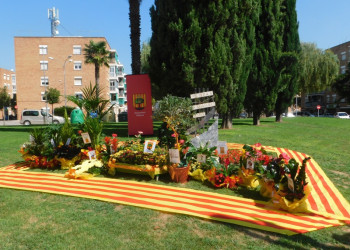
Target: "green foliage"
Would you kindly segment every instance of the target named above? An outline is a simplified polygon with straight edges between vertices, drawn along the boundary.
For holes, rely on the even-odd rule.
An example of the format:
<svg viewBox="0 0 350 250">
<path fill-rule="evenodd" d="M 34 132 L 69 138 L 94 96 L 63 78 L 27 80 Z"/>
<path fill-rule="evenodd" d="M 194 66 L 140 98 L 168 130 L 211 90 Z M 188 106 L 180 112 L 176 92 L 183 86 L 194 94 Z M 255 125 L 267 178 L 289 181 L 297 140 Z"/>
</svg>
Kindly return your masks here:
<svg viewBox="0 0 350 250">
<path fill-rule="evenodd" d="M 97 42 L 95 43 L 94 41 L 90 40 L 89 44 L 85 44 L 84 53 L 85 59 L 85 63 L 92 64 L 94 64 L 95 68 L 95 81 L 96 87 L 98 90 L 96 93 L 96 97 L 97 95 L 99 90 L 100 72 L 100 67 L 103 66 L 109 67 L 109 63 L 108 65 L 110 54 L 106 46 L 106 42 L 104 41 Z"/>
<path fill-rule="evenodd" d="M 214 167 L 218 167 L 220 165 L 218 160 L 215 154 L 216 147 L 209 147 L 208 145 L 209 143 L 205 144 L 207 145 L 202 145 L 198 148 L 190 144 L 187 152 L 185 160 L 187 164 L 191 162 L 191 171 L 193 171 L 199 168 L 205 171 L 211 169 L 214 165 Z M 206 156 L 206 162 L 202 163 L 198 163 L 197 160 L 197 156 L 198 154 L 202 154 Z"/>
<path fill-rule="evenodd" d="M 46 99 L 49 104 L 54 104 L 59 102 L 60 92 L 60 91 L 54 88 L 48 88 L 47 92 L 45 94 Z"/>
<path fill-rule="evenodd" d="M 60 130 L 60 135 L 62 143 L 65 144 L 70 137 L 71 141 L 75 139 L 76 135 L 75 135 L 73 127 L 68 118 L 68 117 L 66 110 L 64 114 L 65 122 L 62 126 Z"/>
<path fill-rule="evenodd" d="M 7 89 L 8 88 L 4 87 L 0 89 L 0 110 L 1 110 L 5 107 L 10 105 L 10 97 L 7 92 Z"/>
<path fill-rule="evenodd" d="M 283 2 L 282 3 L 282 14 L 283 12 L 282 20 L 284 25 L 283 30 L 283 50 L 282 61 L 284 68 L 281 77 L 281 85 L 280 90 L 278 94 L 275 106 L 276 117 L 276 121 L 282 121 L 282 113 L 290 106 L 297 91 L 299 71 L 298 59 L 301 48 L 300 45 L 298 29 L 298 25 L 296 7 L 296 0 L 288 0 Z"/>
<path fill-rule="evenodd" d="M 112 105 L 111 106 L 109 100 L 105 99 L 102 98 L 102 89 L 98 88 L 97 85 L 92 86 L 91 82 L 90 81 L 90 85 L 85 87 L 82 89 L 83 97 L 82 99 L 78 98 L 75 96 L 69 96 L 67 97 L 69 101 L 71 101 L 76 104 L 79 108 L 85 111 L 85 117 L 89 117 L 91 114 L 91 112 L 96 112 L 99 119 L 100 120 L 113 108 L 114 104 Z"/>
<path fill-rule="evenodd" d="M 149 73 L 150 67 L 149 62 L 149 58 L 151 50 L 150 44 L 149 41 L 148 42 L 144 42 L 142 45 L 141 54 L 141 73 L 145 73 L 143 74 Z"/>
<path fill-rule="evenodd" d="M 258 23 L 255 30 L 256 44 L 256 49 L 254 53 L 254 63 L 249 76 L 247 93 L 245 99 L 245 106 L 248 110 L 253 112 L 253 121 L 254 125 L 259 125 L 260 121 L 260 117 L 263 112 L 268 112 L 274 109 L 275 104 L 280 87 L 281 79 L 281 73 L 283 69 L 283 65 L 281 63 L 283 40 L 282 41 L 283 29 L 281 6 L 282 0 L 268 0 L 266 1 L 261 1 L 261 10 Z"/>
<path fill-rule="evenodd" d="M 332 84 L 338 75 L 339 71 L 339 61 L 336 55 L 332 52 L 328 50 L 324 51 L 318 48 L 317 48 L 316 44 L 310 43 L 302 43 L 301 46 L 300 63 L 299 86 L 299 91 L 303 93 L 311 93 L 317 91 L 323 91 Z"/>
<path fill-rule="evenodd" d="M 350 102 L 350 64 L 349 62 L 348 67 L 346 73 L 344 74 L 339 75 L 335 82 L 333 83 L 332 88 L 336 92 L 339 97 L 337 101 L 339 101 L 343 98 L 344 98 L 348 101 L 346 102 Z"/>
<path fill-rule="evenodd" d="M 66 106 L 60 106 L 62 107 L 58 107 L 54 109 L 54 114 L 58 116 L 62 116 L 63 117 L 66 109 L 67 112 L 67 116 L 68 114 L 69 118 L 71 113 L 74 109 L 75 108 L 70 106 L 64 107 Z"/>
<path fill-rule="evenodd" d="M 83 125 L 84 131 L 88 132 L 89 135 L 91 140 L 91 144 L 93 148 L 97 148 L 95 147 L 100 144 L 101 135 L 103 127 L 103 123 L 98 120 L 100 119 L 96 118 L 92 118 L 91 116 L 89 116 L 85 118 L 85 121 Z"/>
<path fill-rule="evenodd" d="M 192 125 L 194 120 L 192 114 L 192 103 L 191 99 L 187 98 L 178 97 L 170 95 L 166 95 L 162 100 L 158 102 L 158 106 L 156 110 L 154 115 L 155 119 L 160 120 L 167 123 L 168 127 L 176 133 L 179 134 L 179 130 L 186 130 Z"/>
</svg>

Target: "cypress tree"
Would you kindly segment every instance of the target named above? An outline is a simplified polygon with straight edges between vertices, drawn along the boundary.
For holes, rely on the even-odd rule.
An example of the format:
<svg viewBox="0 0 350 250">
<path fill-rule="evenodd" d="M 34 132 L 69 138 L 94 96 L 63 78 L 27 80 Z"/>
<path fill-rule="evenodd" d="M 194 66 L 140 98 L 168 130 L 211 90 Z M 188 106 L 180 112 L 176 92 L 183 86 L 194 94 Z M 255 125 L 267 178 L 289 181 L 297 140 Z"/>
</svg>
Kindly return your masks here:
<svg viewBox="0 0 350 250">
<path fill-rule="evenodd" d="M 194 80 L 194 72 L 195 64 L 197 60 L 195 51 L 200 41 L 200 28 L 195 16 L 195 9 L 193 8 L 194 0 L 156 0 L 150 11 L 152 22 L 152 29 L 153 33 L 150 42 L 151 47 L 150 58 L 150 69 L 149 74 L 152 81 L 152 92 L 157 100 L 167 94 L 171 94 L 177 96 L 187 97 L 193 90 L 195 85 Z"/>
<path fill-rule="evenodd" d="M 299 69 L 298 64 L 298 55 L 301 49 L 300 46 L 297 17 L 296 8 L 296 0 L 285 0 L 282 4 L 283 17 L 282 18 L 284 26 L 283 33 L 283 58 L 282 62 L 285 67 L 282 76 L 280 92 L 279 91 L 275 107 L 276 119 L 277 123 L 282 121 L 282 113 L 290 106 L 297 91 Z"/>
<path fill-rule="evenodd" d="M 280 86 L 280 77 L 282 69 L 280 63 L 282 47 L 282 30 L 283 26 L 281 20 L 281 4 L 282 0 L 266 0 L 261 2 L 261 11 L 259 17 L 259 22 L 256 28 L 256 48 L 254 54 L 254 62 L 248 79 L 247 88 L 247 92 L 245 100 L 245 105 L 248 110 L 253 112 L 253 125 L 260 125 L 260 116 L 265 112 L 274 110 L 275 103 L 277 98 L 277 94 Z"/>
</svg>

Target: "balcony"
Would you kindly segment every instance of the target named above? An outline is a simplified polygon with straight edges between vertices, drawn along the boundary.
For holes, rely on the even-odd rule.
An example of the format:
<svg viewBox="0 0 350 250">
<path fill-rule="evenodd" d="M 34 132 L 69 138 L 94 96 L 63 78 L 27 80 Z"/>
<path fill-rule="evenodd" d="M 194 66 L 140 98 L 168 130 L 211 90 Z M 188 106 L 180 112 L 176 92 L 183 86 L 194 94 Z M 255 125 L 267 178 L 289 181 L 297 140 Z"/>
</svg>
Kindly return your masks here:
<svg viewBox="0 0 350 250">
<path fill-rule="evenodd" d="M 114 92 L 118 90 L 117 89 L 115 86 L 110 86 L 110 91 Z"/>
</svg>

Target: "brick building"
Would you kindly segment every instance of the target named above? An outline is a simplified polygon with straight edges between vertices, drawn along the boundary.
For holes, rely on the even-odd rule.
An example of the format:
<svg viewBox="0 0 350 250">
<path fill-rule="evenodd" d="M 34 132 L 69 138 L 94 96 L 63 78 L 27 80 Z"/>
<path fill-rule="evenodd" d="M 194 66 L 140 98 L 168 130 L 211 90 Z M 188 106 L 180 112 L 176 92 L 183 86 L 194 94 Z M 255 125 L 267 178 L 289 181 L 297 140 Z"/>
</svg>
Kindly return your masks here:
<svg viewBox="0 0 350 250">
<path fill-rule="evenodd" d="M 309 111 L 317 115 L 317 105 L 321 106 L 320 114 L 328 113 L 333 114 L 336 112 L 342 111 L 350 113 L 350 103 L 347 103 L 345 99 L 339 100 L 339 96 L 334 92 L 330 89 L 326 89 L 326 90 L 310 94 L 302 95 L 301 100 L 301 105 L 303 110 Z M 345 43 L 329 48 L 338 58 L 340 63 L 339 73 L 342 74 L 346 73 L 347 66 L 350 61 L 350 41 Z"/>
<path fill-rule="evenodd" d="M 66 87 L 66 95 L 82 96 L 82 89 L 90 84 L 95 84 L 95 75 L 94 65 L 90 64 L 85 64 L 84 49 L 91 39 L 95 42 L 101 41 L 105 41 L 107 45 L 107 49 L 112 50 L 104 37 L 14 37 L 17 86 L 17 98 L 18 114 L 21 114 L 22 110 L 27 109 L 46 109 L 46 103 L 43 97 L 45 91 L 48 87 L 58 89 L 62 96 L 59 104 L 55 104 L 54 107 L 64 106 L 65 101 L 64 94 Z M 100 68 L 100 86 L 103 93 L 103 97 L 110 100 L 110 89 L 109 68 L 104 66 Z M 67 106 L 76 106 L 68 101 Z M 47 105 L 51 113 L 51 105 Z M 115 58 L 112 63 L 116 64 Z"/>
<path fill-rule="evenodd" d="M 16 75 L 14 71 L 1 68 L 0 69 L 0 86 L 1 88 L 6 87 L 7 89 L 7 91 L 11 98 L 16 98 Z M 15 111 L 8 108 L 7 110 L 6 108 L 6 112 L 5 116 L 15 115 Z M 4 113 L 0 112 L 0 119 L 3 119 L 3 114 Z"/>
</svg>

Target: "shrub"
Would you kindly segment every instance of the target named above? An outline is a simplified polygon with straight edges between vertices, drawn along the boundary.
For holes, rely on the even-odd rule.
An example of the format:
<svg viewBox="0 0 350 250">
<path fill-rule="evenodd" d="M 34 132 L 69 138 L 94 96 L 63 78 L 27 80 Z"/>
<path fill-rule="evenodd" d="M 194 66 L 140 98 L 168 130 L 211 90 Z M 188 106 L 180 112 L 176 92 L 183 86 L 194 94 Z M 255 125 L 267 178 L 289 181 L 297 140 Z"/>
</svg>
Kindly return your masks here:
<svg viewBox="0 0 350 250">
<path fill-rule="evenodd" d="M 54 113 L 55 115 L 64 117 L 64 114 L 65 106 L 61 106 L 63 107 L 59 107 L 54 109 Z M 70 117 L 71 112 L 75 109 L 75 107 L 67 106 L 66 108 L 68 117 Z"/>
</svg>

